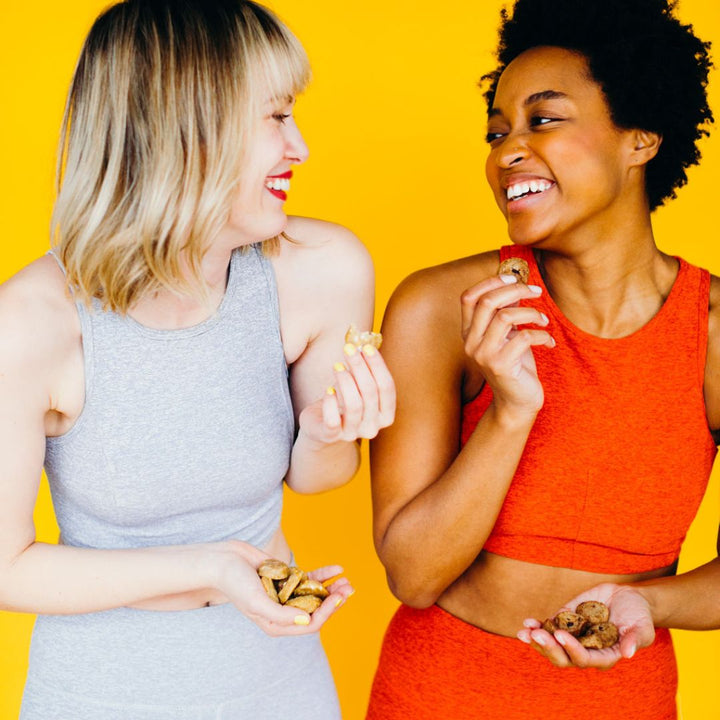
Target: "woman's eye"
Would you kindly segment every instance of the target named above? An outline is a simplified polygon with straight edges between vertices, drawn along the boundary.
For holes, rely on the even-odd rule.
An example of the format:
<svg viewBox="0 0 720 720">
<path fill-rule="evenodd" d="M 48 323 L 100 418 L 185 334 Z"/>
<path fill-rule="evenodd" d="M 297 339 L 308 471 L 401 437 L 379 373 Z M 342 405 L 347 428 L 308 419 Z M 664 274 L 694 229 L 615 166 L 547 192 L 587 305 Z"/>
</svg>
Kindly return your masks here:
<svg viewBox="0 0 720 720">
<path fill-rule="evenodd" d="M 556 118 L 541 116 L 535 116 L 531 118 L 531 126 L 538 126 L 545 125 L 549 123 L 558 121 L 560 118 Z"/>
<path fill-rule="evenodd" d="M 276 113 L 271 117 L 277 121 L 282 124 L 284 124 L 285 120 L 291 117 L 290 113 L 284 114 L 286 113 Z"/>
<path fill-rule="evenodd" d="M 505 133 L 497 132 L 488 132 L 485 139 L 487 143 L 491 143 L 503 137 Z"/>
</svg>

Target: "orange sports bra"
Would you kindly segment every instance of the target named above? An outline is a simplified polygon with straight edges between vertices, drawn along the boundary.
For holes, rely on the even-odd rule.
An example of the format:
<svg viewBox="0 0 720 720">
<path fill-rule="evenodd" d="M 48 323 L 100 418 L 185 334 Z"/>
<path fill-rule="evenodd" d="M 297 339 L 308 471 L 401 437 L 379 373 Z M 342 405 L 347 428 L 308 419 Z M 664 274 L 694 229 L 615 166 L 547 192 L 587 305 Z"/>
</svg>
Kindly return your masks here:
<svg viewBox="0 0 720 720">
<path fill-rule="evenodd" d="M 543 287 L 542 296 L 528 302 L 546 314 L 550 321 L 548 328 L 558 344 L 554 348 L 534 347 L 537 370 L 545 392 L 545 403 L 537 417 L 497 521 L 484 547 L 490 552 L 530 562 L 604 573 L 638 573 L 673 564 L 704 494 L 717 450 L 707 424 L 703 390 L 708 328 L 710 274 L 679 259 L 679 273 L 662 308 L 645 326 L 625 338 L 605 339 L 588 334 L 568 322 L 547 292 L 530 247 L 502 247 L 501 260 L 522 256 L 530 266 L 529 283 Z M 492 399 L 492 392 L 486 384 L 476 398 L 463 407 L 462 444 L 466 442 Z"/>
</svg>

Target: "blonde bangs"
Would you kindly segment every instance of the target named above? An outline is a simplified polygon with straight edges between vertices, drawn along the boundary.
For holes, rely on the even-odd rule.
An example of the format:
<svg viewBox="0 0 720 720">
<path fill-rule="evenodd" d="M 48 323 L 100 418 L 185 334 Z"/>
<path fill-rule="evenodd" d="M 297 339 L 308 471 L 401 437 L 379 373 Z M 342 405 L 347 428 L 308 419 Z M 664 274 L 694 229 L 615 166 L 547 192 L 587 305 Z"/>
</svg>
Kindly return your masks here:
<svg viewBox="0 0 720 720">
<path fill-rule="evenodd" d="M 292 98 L 306 87 L 310 74 L 308 59 L 298 40 L 268 9 L 246 0 L 146 2 L 142 0 L 127 0 L 108 9 L 94 24 L 84 45 L 69 92 L 58 155 L 58 194 L 52 220 L 53 238 L 77 296 L 88 302 L 97 297 L 105 308 L 124 313 L 143 296 L 160 288 L 207 298 L 201 266 L 205 252 L 226 223 L 241 172 L 243 156 L 262 102 Z M 269 251 L 277 239 L 267 241 Z"/>
</svg>

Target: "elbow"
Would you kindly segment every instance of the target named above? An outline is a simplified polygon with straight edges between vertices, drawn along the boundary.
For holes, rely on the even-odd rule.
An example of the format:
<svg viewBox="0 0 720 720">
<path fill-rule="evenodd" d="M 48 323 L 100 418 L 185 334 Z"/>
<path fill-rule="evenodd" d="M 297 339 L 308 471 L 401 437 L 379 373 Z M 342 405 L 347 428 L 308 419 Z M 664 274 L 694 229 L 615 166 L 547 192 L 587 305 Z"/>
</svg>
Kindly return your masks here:
<svg viewBox="0 0 720 720">
<path fill-rule="evenodd" d="M 392 572 L 386 568 L 386 575 L 389 588 L 391 592 L 400 602 L 414 609 L 427 609 L 435 603 L 442 593 L 442 588 L 436 588 L 430 583 L 426 582 L 427 578 L 413 577 L 407 571 L 403 573 Z"/>
</svg>

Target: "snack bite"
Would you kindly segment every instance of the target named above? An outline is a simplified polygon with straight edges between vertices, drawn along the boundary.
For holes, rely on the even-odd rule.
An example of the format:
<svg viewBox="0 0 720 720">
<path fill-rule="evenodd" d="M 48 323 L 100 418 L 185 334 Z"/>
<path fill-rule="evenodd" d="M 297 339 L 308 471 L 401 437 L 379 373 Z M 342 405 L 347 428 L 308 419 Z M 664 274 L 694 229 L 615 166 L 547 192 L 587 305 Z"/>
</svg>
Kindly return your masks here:
<svg viewBox="0 0 720 720">
<path fill-rule="evenodd" d="M 346 344 L 350 344 L 355 346 L 359 351 L 365 345 L 370 345 L 376 349 L 379 349 L 382 343 L 382 334 L 369 331 L 359 331 L 354 324 L 351 324 L 347 331 L 344 339 Z"/>
<path fill-rule="evenodd" d="M 498 269 L 498 275 L 513 275 L 517 277 L 519 282 L 527 284 L 529 277 L 529 264 L 522 258 L 511 257 L 501 263 Z"/>
</svg>

